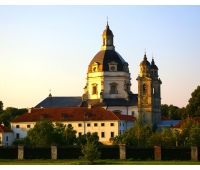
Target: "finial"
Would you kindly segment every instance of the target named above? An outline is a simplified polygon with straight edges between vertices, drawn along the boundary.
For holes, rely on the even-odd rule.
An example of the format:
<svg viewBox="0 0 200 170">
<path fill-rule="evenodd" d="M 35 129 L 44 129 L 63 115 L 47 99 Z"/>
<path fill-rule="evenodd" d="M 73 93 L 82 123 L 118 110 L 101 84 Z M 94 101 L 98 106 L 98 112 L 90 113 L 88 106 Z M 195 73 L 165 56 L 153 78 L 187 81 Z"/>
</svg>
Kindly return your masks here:
<svg viewBox="0 0 200 170">
<path fill-rule="evenodd" d="M 154 59 L 153 52 L 152 54 L 152 59 Z"/>
<path fill-rule="evenodd" d="M 108 16 L 107 19 L 107 23 L 106 27 L 108 28 L 109 27 L 108 22 Z"/>
<path fill-rule="evenodd" d="M 146 55 L 146 47 L 144 50 L 144 54 Z"/>
<path fill-rule="evenodd" d="M 51 98 L 52 97 L 51 92 L 51 90 L 48 91 L 50 91 L 49 98 Z"/>
</svg>

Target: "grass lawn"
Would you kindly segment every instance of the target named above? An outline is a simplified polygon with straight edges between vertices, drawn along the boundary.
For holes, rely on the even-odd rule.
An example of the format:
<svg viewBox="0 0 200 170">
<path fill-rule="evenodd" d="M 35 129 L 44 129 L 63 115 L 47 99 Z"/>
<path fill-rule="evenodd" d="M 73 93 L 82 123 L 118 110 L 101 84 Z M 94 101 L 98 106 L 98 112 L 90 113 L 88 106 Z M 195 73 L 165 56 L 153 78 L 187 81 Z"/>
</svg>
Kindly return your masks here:
<svg viewBox="0 0 200 170">
<path fill-rule="evenodd" d="M 66 159 L 60 160 L 41 159 L 27 160 L 15 160 L 9 159 L 11 160 L 5 159 L 0 159 L 0 165 L 89 165 L 89 163 L 87 161 L 83 160 L 69 160 L 71 159 L 64 160 Z M 156 161 L 152 160 L 148 161 L 141 161 L 123 160 L 98 160 L 93 163 L 95 165 L 200 165 L 200 161 L 181 161 L 177 160 L 171 161 Z"/>
</svg>

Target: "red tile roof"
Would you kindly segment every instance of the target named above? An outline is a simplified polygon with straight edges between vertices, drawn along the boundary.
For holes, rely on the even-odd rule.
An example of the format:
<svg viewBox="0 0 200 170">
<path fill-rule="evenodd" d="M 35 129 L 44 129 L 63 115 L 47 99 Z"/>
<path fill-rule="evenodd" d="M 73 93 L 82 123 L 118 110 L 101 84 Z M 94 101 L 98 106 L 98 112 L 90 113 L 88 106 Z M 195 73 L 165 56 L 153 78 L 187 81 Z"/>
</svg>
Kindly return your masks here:
<svg viewBox="0 0 200 170">
<path fill-rule="evenodd" d="M 0 124 L 0 133 L 5 132 L 14 132 L 12 130 Z"/>
<path fill-rule="evenodd" d="M 101 107 L 97 107 L 89 109 L 90 108 L 80 107 L 71 107 L 69 108 L 33 108 L 31 109 L 31 113 L 28 113 L 28 112 L 13 120 L 10 122 L 34 122 L 42 120 L 42 118 L 43 116 L 45 120 L 58 121 L 80 121 L 99 120 L 121 120 L 134 121 L 136 117 L 128 115 L 124 115 L 116 114 L 111 111 L 108 111 Z"/>
<path fill-rule="evenodd" d="M 165 116 L 161 116 L 161 120 L 168 120 Z"/>
<path fill-rule="evenodd" d="M 182 125 L 186 123 L 189 119 L 192 119 L 200 124 L 200 117 L 196 117 L 192 118 L 187 118 L 183 120 L 171 128 L 181 128 Z"/>
</svg>

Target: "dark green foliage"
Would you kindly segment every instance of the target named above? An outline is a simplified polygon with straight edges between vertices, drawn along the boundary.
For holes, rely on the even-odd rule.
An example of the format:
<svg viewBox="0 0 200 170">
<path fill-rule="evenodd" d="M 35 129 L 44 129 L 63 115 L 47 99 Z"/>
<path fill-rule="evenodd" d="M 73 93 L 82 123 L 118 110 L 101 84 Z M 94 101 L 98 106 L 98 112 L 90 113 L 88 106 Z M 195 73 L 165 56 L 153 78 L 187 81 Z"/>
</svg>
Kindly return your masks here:
<svg viewBox="0 0 200 170">
<path fill-rule="evenodd" d="M 10 121 L 16 118 L 16 117 L 21 115 L 27 112 L 27 109 L 19 109 L 11 107 L 7 107 L 9 108 L 6 108 L 6 110 L 1 111 L 0 118 L 0 123 L 3 122 L 6 127 L 10 128 Z"/>
<path fill-rule="evenodd" d="M 200 146 L 200 127 L 199 123 L 195 121 L 191 118 L 186 120 L 186 124 L 185 122 L 181 127 L 181 131 L 175 131 L 174 133 L 179 146 L 189 146 L 195 144 L 199 146 Z"/>
<path fill-rule="evenodd" d="M 153 132 L 149 126 L 148 125 L 142 126 L 140 122 L 140 120 L 136 120 L 138 121 L 135 121 L 135 125 L 133 126 L 122 134 L 122 135 L 114 137 L 115 138 L 110 138 L 110 141 L 114 144 L 112 145 L 124 144 L 134 146 L 146 146 L 147 144 L 147 140 L 151 135 Z"/>
<path fill-rule="evenodd" d="M 0 115 L 2 110 L 3 112 L 3 103 L 4 102 L 0 101 Z"/>
<path fill-rule="evenodd" d="M 51 121 L 45 120 L 43 121 L 37 122 L 34 127 L 28 131 L 27 135 L 24 139 L 16 140 L 13 143 L 13 145 L 21 144 L 30 145 L 45 146 L 54 144 L 63 145 L 71 145 L 75 144 L 76 140 L 76 132 L 70 124 L 68 125 L 67 126 L 61 123 L 55 123 L 55 126 Z"/>
<path fill-rule="evenodd" d="M 196 86 L 198 87 L 191 93 L 191 97 L 188 102 L 189 102 L 187 106 L 186 107 L 190 118 L 191 117 L 199 117 L 200 115 L 200 86 Z"/>
<path fill-rule="evenodd" d="M 97 132 L 92 133 L 88 132 L 87 133 L 87 134 L 82 135 L 79 137 L 77 137 L 77 145 L 84 145 L 88 142 L 86 141 L 93 142 L 94 142 L 95 145 L 104 145 L 100 142 L 99 141 L 99 137 Z"/>
<path fill-rule="evenodd" d="M 86 141 L 88 142 L 84 145 L 82 145 L 82 152 L 84 156 L 83 155 L 83 159 L 86 159 L 87 160 L 92 164 L 94 161 L 99 159 L 101 154 L 99 150 L 98 152 L 98 148 L 97 145 L 93 142 L 92 142 L 89 140 Z"/>
</svg>

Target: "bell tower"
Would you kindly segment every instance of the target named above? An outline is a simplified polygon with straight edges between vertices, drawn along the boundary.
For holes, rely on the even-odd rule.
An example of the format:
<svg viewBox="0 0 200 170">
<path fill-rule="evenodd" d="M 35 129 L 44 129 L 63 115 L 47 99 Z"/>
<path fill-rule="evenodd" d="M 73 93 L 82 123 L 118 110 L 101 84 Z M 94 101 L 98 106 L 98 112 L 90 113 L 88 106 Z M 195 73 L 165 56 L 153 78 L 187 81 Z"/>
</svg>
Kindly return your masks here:
<svg viewBox="0 0 200 170">
<path fill-rule="evenodd" d="M 158 70 L 153 58 L 151 64 L 148 61 L 146 56 L 146 52 L 145 52 L 143 60 L 140 64 L 140 72 L 136 80 L 138 81 L 138 116 L 141 121 L 142 125 L 148 124 L 153 128 L 155 128 L 157 123 L 161 120 L 161 110 L 160 112 L 161 105 L 160 84 L 162 83 L 160 79 L 158 77 Z"/>
</svg>

